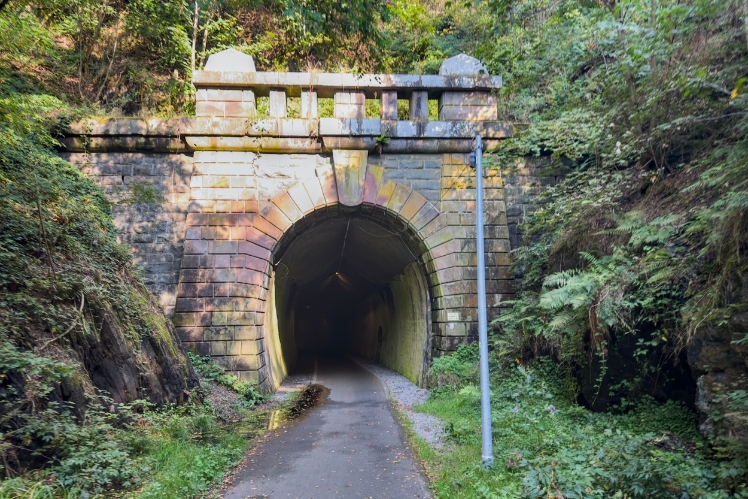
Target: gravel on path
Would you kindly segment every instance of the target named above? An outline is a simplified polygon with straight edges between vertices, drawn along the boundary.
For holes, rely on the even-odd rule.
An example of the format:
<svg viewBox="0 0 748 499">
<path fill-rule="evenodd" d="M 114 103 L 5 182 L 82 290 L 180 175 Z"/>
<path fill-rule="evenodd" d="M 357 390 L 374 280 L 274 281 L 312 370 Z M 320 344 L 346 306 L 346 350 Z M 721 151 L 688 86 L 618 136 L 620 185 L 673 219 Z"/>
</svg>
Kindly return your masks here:
<svg viewBox="0 0 748 499">
<path fill-rule="evenodd" d="M 396 408 L 403 413 L 411 423 L 414 432 L 431 446 L 438 449 L 443 448 L 444 444 L 444 423 L 436 417 L 415 411 L 415 406 L 422 404 L 428 399 L 429 393 L 427 389 L 420 388 L 407 378 L 380 365 L 356 356 L 354 360 L 378 377 L 385 387 Z"/>
</svg>

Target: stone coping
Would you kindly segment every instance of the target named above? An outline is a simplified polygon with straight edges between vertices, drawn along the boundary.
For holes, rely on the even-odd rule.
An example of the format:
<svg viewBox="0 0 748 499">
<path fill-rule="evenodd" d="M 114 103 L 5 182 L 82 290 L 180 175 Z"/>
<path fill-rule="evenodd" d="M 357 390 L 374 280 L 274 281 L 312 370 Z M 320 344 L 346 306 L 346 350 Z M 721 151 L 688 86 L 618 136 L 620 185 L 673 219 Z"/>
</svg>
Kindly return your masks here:
<svg viewBox="0 0 748 499">
<path fill-rule="evenodd" d="M 367 98 L 380 98 L 383 91 L 397 91 L 400 97 L 407 97 L 414 91 L 427 91 L 430 98 L 438 98 L 443 91 L 489 91 L 502 87 L 502 80 L 501 76 L 478 75 L 474 76 L 452 75 L 361 74 L 339 73 L 248 72 L 195 71 L 192 80 L 196 88 L 243 88 L 252 89 L 258 96 L 267 96 L 271 90 L 284 89 L 288 96 L 300 96 L 302 91 L 315 91 L 320 98 L 332 98 L 337 90 L 356 90 L 364 93 Z"/>
<path fill-rule="evenodd" d="M 159 119 L 117 118 L 84 120 L 70 125 L 66 133 L 60 140 L 63 149 L 70 152 L 109 152 L 122 151 L 145 152 L 188 152 L 198 150 L 250 151 L 284 153 L 312 153 L 327 152 L 338 149 L 378 150 L 395 153 L 462 153 L 471 151 L 474 136 L 480 133 L 489 148 L 500 140 L 513 137 L 513 124 L 505 122 L 476 122 L 402 121 L 371 119 L 351 119 L 331 118 L 309 119 L 273 118 L 259 119 L 202 117 L 198 118 Z"/>
<path fill-rule="evenodd" d="M 274 118 L 255 119 L 199 117 L 171 119 L 110 118 L 104 119 L 91 118 L 71 124 L 66 132 L 66 136 L 100 137 L 131 136 L 180 138 L 186 136 L 259 137 L 288 137 L 309 138 L 329 136 L 356 137 L 372 137 L 385 136 L 389 138 L 420 139 L 472 139 L 477 133 L 486 139 L 500 139 L 513 137 L 513 123 L 490 121 L 404 121 L 372 119 L 326 118 L 314 119 Z"/>
</svg>

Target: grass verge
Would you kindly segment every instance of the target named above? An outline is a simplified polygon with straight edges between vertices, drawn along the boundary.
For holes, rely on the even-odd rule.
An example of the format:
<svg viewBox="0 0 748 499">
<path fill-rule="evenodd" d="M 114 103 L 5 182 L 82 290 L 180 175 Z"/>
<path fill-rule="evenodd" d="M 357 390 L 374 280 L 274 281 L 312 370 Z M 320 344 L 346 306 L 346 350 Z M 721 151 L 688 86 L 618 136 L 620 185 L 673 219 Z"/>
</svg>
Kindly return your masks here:
<svg viewBox="0 0 748 499">
<path fill-rule="evenodd" d="M 447 445 L 441 450 L 432 449 L 404 425 L 418 456 L 424 463 L 437 499 L 465 499 L 564 498 L 587 499 L 648 497 L 665 499 L 746 497 L 746 460 L 734 449 L 716 448 L 698 434 L 696 415 L 686 407 L 671 402 L 660 404 L 645 398 L 623 410 L 595 413 L 580 406 L 566 393 L 568 382 L 551 362 L 539 362 L 526 366 L 493 365 L 492 374 L 492 418 L 495 465 L 490 469 L 481 468 L 480 399 L 471 352 L 462 351 L 443 361 L 436 359 L 433 370 L 448 377 L 449 383 L 433 389 L 429 400 L 417 409 L 445 421 Z"/>
</svg>

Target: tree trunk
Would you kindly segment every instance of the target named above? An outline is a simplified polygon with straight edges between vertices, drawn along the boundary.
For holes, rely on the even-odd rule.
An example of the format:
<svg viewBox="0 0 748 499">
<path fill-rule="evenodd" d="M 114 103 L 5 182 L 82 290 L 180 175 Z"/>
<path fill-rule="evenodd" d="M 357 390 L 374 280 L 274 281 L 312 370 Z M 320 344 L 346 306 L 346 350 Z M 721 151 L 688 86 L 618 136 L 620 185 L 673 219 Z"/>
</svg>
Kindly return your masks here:
<svg viewBox="0 0 748 499">
<path fill-rule="evenodd" d="M 199 5 L 197 0 L 196 0 L 194 6 L 193 24 L 193 28 L 191 50 L 191 68 L 193 74 L 195 70 L 196 56 L 196 45 L 198 33 L 199 23 Z"/>
</svg>

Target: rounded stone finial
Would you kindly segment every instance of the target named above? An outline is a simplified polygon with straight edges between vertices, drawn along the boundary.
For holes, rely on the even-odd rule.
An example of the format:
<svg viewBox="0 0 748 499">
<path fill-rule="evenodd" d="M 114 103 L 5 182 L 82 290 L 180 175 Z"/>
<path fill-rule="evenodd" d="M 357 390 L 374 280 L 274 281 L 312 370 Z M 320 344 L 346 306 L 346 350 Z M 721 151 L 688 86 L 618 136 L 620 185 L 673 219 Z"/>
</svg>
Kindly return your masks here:
<svg viewBox="0 0 748 499">
<path fill-rule="evenodd" d="M 239 51 L 233 48 L 229 48 L 220 52 L 210 55 L 204 67 L 204 71 L 218 71 L 222 72 L 226 71 L 237 72 L 256 72 L 255 66 L 253 58 L 249 55 Z"/>
<path fill-rule="evenodd" d="M 471 75 L 488 74 L 487 68 L 476 58 L 463 53 L 453 57 L 449 58 L 442 62 L 439 71 L 439 75 Z"/>
</svg>

